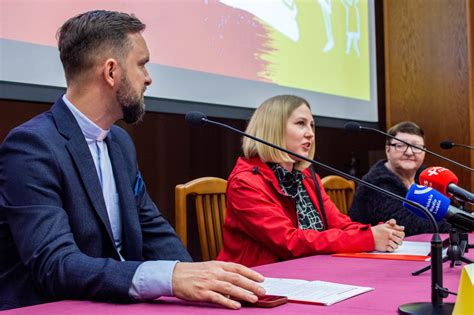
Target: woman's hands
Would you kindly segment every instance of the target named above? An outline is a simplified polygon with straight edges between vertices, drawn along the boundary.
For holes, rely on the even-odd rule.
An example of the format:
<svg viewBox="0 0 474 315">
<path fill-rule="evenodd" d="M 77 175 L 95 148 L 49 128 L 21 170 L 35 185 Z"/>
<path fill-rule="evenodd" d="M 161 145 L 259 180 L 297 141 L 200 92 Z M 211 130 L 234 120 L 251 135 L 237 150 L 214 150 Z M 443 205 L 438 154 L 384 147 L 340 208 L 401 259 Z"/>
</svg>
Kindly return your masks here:
<svg viewBox="0 0 474 315">
<path fill-rule="evenodd" d="M 395 219 L 389 219 L 386 223 L 380 224 L 371 228 L 373 233 L 375 246 L 375 250 L 379 251 L 388 252 L 392 252 L 398 248 L 402 243 L 403 239 L 405 235 L 404 230 L 404 226 L 397 225 Z"/>
</svg>

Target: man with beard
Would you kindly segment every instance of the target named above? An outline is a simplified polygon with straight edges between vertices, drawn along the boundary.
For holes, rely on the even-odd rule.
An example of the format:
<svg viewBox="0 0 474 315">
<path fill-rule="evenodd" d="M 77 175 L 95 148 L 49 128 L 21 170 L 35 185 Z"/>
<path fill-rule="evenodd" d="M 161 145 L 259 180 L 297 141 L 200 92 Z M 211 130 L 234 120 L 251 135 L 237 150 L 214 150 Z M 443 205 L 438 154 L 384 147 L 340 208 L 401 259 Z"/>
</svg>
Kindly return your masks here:
<svg viewBox="0 0 474 315">
<path fill-rule="evenodd" d="M 229 308 L 239 308 L 240 304 L 235 299 L 253 302 L 265 291 L 257 284 L 264 279 L 261 275 L 238 264 L 216 262 L 190 263 L 191 259 L 172 228 L 162 216 L 147 193 L 137 165 L 134 145 L 126 132 L 113 124 L 121 118 L 129 124 L 140 121 L 144 113 L 144 91 L 152 81 L 145 66 L 149 59 L 149 52 L 141 33 L 146 26 L 135 17 L 122 13 L 106 11 L 91 11 L 76 16 L 65 22 L 58 32 L 58 44 L 67 82 L 67 93 L 59 98 L 50 110 L 12 130 L 0 147 L 0 284 L 0 310 L 66 299 L 82 299 L 125 302 L 153 300 L 159 297 L 172 295 L 187 300 L 214 302 Z"/>
</svg>

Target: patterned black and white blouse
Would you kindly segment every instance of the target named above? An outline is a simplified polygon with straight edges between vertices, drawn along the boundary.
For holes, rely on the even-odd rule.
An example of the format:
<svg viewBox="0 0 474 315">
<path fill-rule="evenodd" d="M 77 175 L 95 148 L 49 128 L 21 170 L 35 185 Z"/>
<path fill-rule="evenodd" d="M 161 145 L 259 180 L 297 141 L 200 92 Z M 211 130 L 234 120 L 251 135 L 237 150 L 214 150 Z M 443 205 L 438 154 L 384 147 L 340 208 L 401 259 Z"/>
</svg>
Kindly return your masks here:
<svg viewBox="0 0 474 315">
<path fill-rule="evenodd" d="M 304 175 L 299 170 L 294 170 L 290 172 L 283 167 L 276 163 L 267 163 L 274 173 L 278 180 L 281 190 L 288 196 L 292 198 L 295 202 L 298 219 L 299 228 L 304 230 L 311 229 L 321 231 L 325 229 L 320 218 L 319 214 L 311 200 L 302 182 L 304 177 Z"/>
</svg>

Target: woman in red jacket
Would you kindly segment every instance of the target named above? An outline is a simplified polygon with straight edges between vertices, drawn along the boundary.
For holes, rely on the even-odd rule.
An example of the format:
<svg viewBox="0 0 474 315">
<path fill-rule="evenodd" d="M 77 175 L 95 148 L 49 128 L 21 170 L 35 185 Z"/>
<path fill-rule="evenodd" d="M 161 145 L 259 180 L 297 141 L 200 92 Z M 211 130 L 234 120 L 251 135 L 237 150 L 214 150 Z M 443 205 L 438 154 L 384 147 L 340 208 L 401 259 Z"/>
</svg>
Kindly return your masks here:
<svg viewBox="0 0 474 315">
<path fill-rule="evenodd" d="M 223 246 L 217 260 L 237 262 L 247 266 L 254 266 L 311 255 L 340 252 L 383 251 L 393 251 L 400 245 L 404 236 L 403 227 L 398 226 L 393 218 L 384 224 L 373 226 L 353 222 L 339 211 L 323 189 L 319 177 L 311 172 L 310 163 L 244 137 L 243 144 L 244 158 L 239 158 L 228 180 L 227 197 L 227 214 L 223 229 Z M 249 123 L 246 132 L 306 157 L 312 158 L 315 150 L 314 120 L 308 102 L 302 98 L 290 95 L 282 95 L 268 99 L 256 110 Z"/>
</svg>

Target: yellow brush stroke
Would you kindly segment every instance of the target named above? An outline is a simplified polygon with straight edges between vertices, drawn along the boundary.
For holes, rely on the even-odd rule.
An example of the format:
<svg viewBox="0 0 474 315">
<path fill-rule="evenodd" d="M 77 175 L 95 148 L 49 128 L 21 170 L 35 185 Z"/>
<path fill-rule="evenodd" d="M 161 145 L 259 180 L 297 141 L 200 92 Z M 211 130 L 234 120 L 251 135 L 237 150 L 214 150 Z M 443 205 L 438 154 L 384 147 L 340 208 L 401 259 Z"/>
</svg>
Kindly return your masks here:
<svg viewBox="0 0 474 315">
<path fill-rule="evenodd" d="M 331 19 L 334 38 L 334 48 L 328 53 L 324 53 L 323 49 L 327 41 L 322 12 L 321 8 L 317 0 L 301 0 L 296 2 L 298 7 L 297 21 L 300 32 L 300 38 L 299 42 L 294 42 L 261 21 L 268 31 L 269 37 L 266 48 L 263 52 L 259 53 L 257 57 L 267 62 L 267 68 L 259 73 L 260 77 L 283 86 L 291 87 L 323 93 L 370 101 L 370 71 L 368 25 L 368 5 L 367 0 L 359 0 L 360 24 L 360 31 L 361 35 L 359 40 L 360 58 L 352 48 L 350 54 L 346 55 L 346 11 L 340 0 L 333 0 Z M 353 29 L 353 21 L 349 25 Z"/>
</svg>

